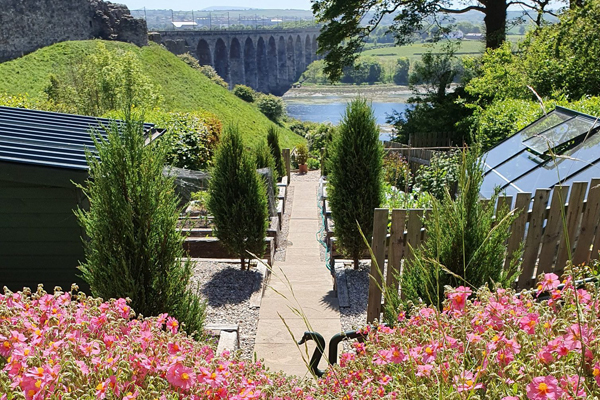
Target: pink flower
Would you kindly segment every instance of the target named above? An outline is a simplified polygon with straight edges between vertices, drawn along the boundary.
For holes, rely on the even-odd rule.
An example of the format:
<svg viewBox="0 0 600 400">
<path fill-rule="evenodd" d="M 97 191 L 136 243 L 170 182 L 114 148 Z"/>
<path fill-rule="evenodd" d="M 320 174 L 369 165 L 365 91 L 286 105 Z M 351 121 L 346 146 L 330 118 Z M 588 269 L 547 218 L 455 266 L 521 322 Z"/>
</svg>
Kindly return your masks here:
<svg viewBox="0 0 600 400">
<path fill-rule="evenodd" d="M 552 291 L 556 289 L 557 289 L 560 284 L 559 278 L 556 274 L 552 273 L 546 273 L 538 286 L 538 294 L 545 291 Z"/>
<path fill-rule="evenodd" d="M 530 335 L 536 334 L 535 333 L 535 327 L 538 325 L 539 321 L 539 315 L 535 313 L 530 313 L 532 314 L 528 314 L 519 320 L 519 324 L 521 329 L 528 333 Z"/>
<path fill-rule="evenodd" d="M 170 367 L 167 371 L 167 381 L 174 386 L 182 389 L 187 390 L 193 386 L 195 382 L 196 378 L 192 368 L 187 367 L 183 366 L 179 361 Z"/>
<path fill-rule="evenodd" d="M 581 398 L 585 398 L 586 394 L 583 385 L 585 379 L 577 375 L 572 375 L 570 376 L 563 376 L 561 379 L 561 386 L 564 391 L 565 396 L 570 400 Z"/>
<path fill-rule="evenodd" d="M 458 392 L 475 390 L 483 388 L 483 384 L 476 382 L 477 378 L 471 371 L 464 371 L 459 375 L 454 377 L 454 387 Z"/>
<path fill-rule="evenodd" d="M 463 311 L 465 307 L 466 303 L 466 299 L 469 297 L 472 292 L 470 288 L 461 286 L 451 292 L 447 295 L 450 301 L 450 309 L 457 311 Z"/>
<path fill-rule="evenodd" d="M 600 363 L 597 362 L 594 367 L 592 371 L 592 374 L 598 386 L 600 386 Z"/>
<path fill-rule="evenodd" d="M 179 327 L 179 323 L 175 318 L 169 317 L 168 317 L 166 325 L 167 329 L 172 333 L 177 333 Z"/>
<path fill-rule="evenodd" d="M 558 386 L 558 382 L 556 378 L 550 375 L 548 376 L 544 376 L 533 378 L 532 382 L 527 385 L 527 395 L 530 400 L 544 400 L 548 399 L 552 400 L 559 399 L 562 395 L 562 390 Z"/>
</svg>

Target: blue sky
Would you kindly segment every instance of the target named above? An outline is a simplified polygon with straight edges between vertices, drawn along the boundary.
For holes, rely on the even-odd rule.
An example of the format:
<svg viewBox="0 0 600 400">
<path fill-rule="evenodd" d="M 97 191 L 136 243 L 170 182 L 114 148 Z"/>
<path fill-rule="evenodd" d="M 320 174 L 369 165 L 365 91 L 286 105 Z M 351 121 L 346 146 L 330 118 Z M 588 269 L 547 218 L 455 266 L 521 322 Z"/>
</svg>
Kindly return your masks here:
<svg viewBox="0 0 600 400">
<path fill-rule="evenodd" d="M 206 0 L 202 1 L 192 0 L 116 0 L 117 3 L 125 4 L 131 9 L 140 9 L 144 7 L 148 9 L 162 9 L 185 10 L 199 10 L 213 6 L 222 6 L 243 7 L 267 9 L 310 9 L 311 4 L 310 0 Z"/>
</svg>

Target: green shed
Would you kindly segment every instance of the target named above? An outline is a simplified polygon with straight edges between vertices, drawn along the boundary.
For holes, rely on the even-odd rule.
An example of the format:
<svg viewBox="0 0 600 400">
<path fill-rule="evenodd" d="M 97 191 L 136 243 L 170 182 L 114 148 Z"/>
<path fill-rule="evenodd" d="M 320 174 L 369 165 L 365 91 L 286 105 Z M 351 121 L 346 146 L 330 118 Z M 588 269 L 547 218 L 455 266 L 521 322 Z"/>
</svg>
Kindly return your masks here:
<svg viewBox="0 0 600 400">
<path fill-rule="evenodd" d="M 82 239 L 83 233 L 73 212 L 79 206 L 85 207 L 86 200 L 81 190 L 76 187 L 74 183 L 83 183 L 89 174 L 84 149 L 95 149 L 89 131 L 96 129 L 103 133 L 103 126 L 111 121 L 105 119 L 83 116 L 6 107 L 0 107 L 0 290 L 4 285 L 14 292 L 28 286 L 34 290 L 42 282 L 46 290 L 51 292 L 56 285 L 68 290 L 73 282 L 77 282 L 84 291 L 89 289 L 79 277 L 77 267 L 84 257 Z"/>
</svg>

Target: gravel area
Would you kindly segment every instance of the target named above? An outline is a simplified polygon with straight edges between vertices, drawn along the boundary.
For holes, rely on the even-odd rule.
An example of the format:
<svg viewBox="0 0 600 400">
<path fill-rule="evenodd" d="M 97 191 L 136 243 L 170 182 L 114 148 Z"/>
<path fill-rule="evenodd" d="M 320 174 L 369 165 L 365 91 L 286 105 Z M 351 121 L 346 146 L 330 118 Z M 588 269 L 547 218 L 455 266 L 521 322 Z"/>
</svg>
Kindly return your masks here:
<svg viewBox="0 0 600 400">
<path fill-rule="evenodd" d="M 366 318 L 368 294 L 369 280 L 370 262 L 361 262 L 358 270 L 354 270 L 352 262 L 345 265 L 345 272 L 347 280 L 348 292 L 350 307 L 344 308 L 340 308 L 340 317 L 342 330 L 346 331 L 355 329 L 364 326 L 366 322 Z"/>
</svg>

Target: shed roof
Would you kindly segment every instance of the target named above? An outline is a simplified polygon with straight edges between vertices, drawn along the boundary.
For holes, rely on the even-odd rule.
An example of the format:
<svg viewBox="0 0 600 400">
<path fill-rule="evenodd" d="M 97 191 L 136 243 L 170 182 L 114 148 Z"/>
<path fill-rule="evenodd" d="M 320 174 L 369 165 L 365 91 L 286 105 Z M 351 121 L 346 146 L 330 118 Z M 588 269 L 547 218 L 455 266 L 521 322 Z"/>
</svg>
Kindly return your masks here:
<svg viewBox="0 0 600 400">
<path fill-rule="evenodd" d="M 484 179 L 481 190 L 482 196 L 489 198 L 497 187 L 501 187 L 501 192 L 511 195 L 526 192 L 532 193 L 539 188 L 552 188 L 558 184 L 569 184 L 576 181 L 588 181 L 592 178 L 600 177 L 600 119 L 562 107 L 557 108 L 500 143 L 483 155 L 484 165 Z"/>
<path fill-rule="evenodd" d="M 102 118 L 0 106 L 0 160 L 4 161 L 71 169 L 84 170 L 88 169 L 85 154 L 85 149 L 94 150 L 94 143 L 89 133 L 95 129 L 105 136 L 105 127 L 110 124 L 111 120 Z M 145 131 L 153 128 L 154 124 L 144 124 Z"/>
</svg>

